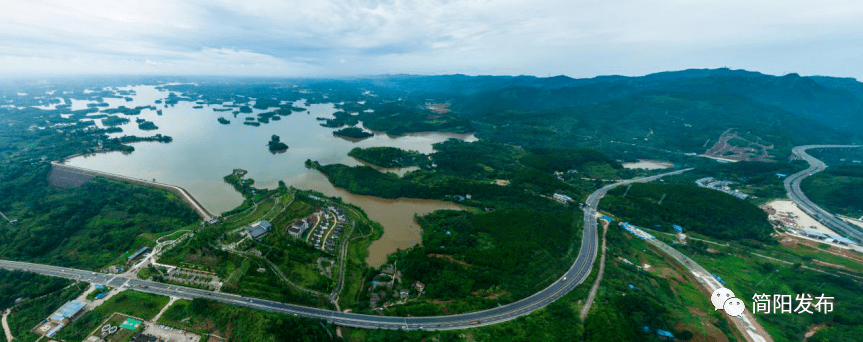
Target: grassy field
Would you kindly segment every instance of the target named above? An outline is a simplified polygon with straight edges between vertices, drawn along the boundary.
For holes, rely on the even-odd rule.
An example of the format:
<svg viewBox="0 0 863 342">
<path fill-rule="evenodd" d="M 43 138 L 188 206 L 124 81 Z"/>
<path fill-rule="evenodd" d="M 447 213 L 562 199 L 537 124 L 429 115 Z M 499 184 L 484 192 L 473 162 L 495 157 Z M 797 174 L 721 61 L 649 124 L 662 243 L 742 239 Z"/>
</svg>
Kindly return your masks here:
<svg viewBox="0 0 863 342">
<path fill-rule="evenodd" d="M 863 215 L 863 199 L 861 199 L 860 194 L 863 190 L 863 166 L 855 165 L 838 165 L 827 169 L 823 172 L 807 178 L 801 184 L 802 189 L 812 201 L 831 212 L 857 218 Z"/>
<path fill-rule="evenodd" d="M 298 340 L 309 341 L 337 341 L 342 340 L 335 336 L 335 327 L 319 320 L 301 318 L 234 306 L 199 299 L 194 301 L 184 300 L 177 300 L 160 318 L 158 323 L 177 328 L 185 329 L 203 335 L 213 334 L 223 337 L 230 341 L 294 341 Z M 335 338 L 330 338 L 331 333 Z"/>
<path fill-rule="evenodd" d="M 616 224 L 609 227 L 605 274 L 594 304 L 585 323 L 585 341 L 624 340 L 657 341 L 656 329 L 666 330 L 683 339 L 687 336 L 692 340 L 720 340 L 740 337 L 730 327 L 726 318 L 713 312 L 708 294 L 698 287 L 696 280 L 673 260 L 644 241 L 625 233 Z M 651 332 L 644 332 L 643 326 L 648 326 Z"/>
<path fill-rule="evenodd" d="M 106 336 L 106 342 L 125 342 L 129 341 L 137 333 L 143 331 L 143 324 L 134 330 L 129 330 L 122 328 L 118 329 L 116 333 Z M 108 320 L 106 324 L 109 324 L 113 326 L 119 326 L 123 324 L 126 320 L 127 316 L 119 314 L 113 314 Z M 101 334 L 97 333 L 96 335 L 98 336 Z M 98 332 L 102 332 L 99 329 Z"/>
<path fill-rule="evenodd" d="M 819 313 L 811 314 L 757 314 L 756 317 L 776 341 L 796 341 L 801 339 L 804 334 L 815 326 L 824 325 L 831 328 L 814 336 L 810 341 L 833 340 L 824 335 L 845 336 L 851 331 L 860 331 L 862 321 L 853 317 L 861 316 L 853 309 L 863 304 L 860 299 L 863 292 L 858 281 L 853 278 L 840 274 L 838 269 L 816 263 L 814 258 L 828 259 L 859 272 L 863 269 L 863 265 L 854 261 L 835 256 L 808 246 L 765 246 L 760 249 L 733 244 L 727 247 L 711 244 L 690 243 L 686 246 L 675 247 L 710 271 L 722 277 L 727 287 L 746 303 L 748 308 L 752 308 L 752 297 L 756 294 L 778 294 L 795 296 L 801 294 L 809 294 L 813 296 L 824 294 L 835 297 L 835 312 L 827 314 Z M 762 257 L 757 254 L 771 257 Z"/>
<path fill-rule="evenodd" d="M 169 298 L 165 296 L 151 294 L 127 290 L 116 295 L 92 311 L 88 312 L 58 333 L 57 337 L 61 339 L 77 341 L 83 340 L 92 331 L 101 325 L 104 320 L 116 312 L 147 320 L 152 318 L 168 303 Z"/>
</svg>

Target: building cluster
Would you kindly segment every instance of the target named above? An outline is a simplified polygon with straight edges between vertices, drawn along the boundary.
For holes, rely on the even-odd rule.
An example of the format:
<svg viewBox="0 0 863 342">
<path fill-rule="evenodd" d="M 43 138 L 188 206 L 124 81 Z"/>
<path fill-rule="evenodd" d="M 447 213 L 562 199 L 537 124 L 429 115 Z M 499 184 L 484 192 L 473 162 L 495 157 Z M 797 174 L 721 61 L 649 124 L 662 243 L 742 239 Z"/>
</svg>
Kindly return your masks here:
<svg viewBox="0 0 863 342">
<path fill-rule="evenodd" d="M 797 234 L 821 241 L 830 242 L 844 246 L 857 245 L 857 243 L 847 238 L 832 234 L 828 234 L 815 231 L 807 230 L 794 230 L 793 232 Z"/>
<path fill-rule="evenodd" d="M 575 169 L 570 169 L 565 172 L 559 171 L 554 171 L 553 173 L 559 181 L 564 181 L 563 175 L 566 174 L 576 174 L 579 172 Z"/>
<path fill-rule="evenodd" d="M 769 221 L 776 227 L 780 227 L 792 234 L 803 237 L 835 244 L 843 246 L 859 245 L 852 240 L 835 234 L 824 233 L 816 231 L 817 227 L 813 226 L 805 227 L 799 223 L 800 217 L 792 212 L 787 212 L 779 211 L 769 205 L 762 208 L 768 215 Z"/>
<path fill-rule="evenodd" d="M 564 194 L 555 193 L 554 195 L 553 193 L 553 199 L 561 203 L 565 203 L 574 202 L 574 199 Z"/>
<path fill-rule="evenodd" d="M 628 232 L 640 238 L 647 240 L 651 240 L 655 238 L 655 237 L 633 225 L 632 225 L 627 222 L 623 222 L 619 225 Z"/>
<path fill-rule="evenodd" d="M 306 218 L 299 220 L 295 221 L 289 226 L 288 231 L 291 236 L 298 239 L 302 237 L 303 233 L 309 228 L 310 224 L 310 220 Z"/>
<path fill-rule="evenodd" d="M 349 221 L 349 220 L 344 210 L 336 206 L 331 205 L 324 209 L 320 210 L 314 215 L 319 218 L 318 223 L 309 234 L 308 240 L 315 248 L 331 252 L 335 250 L 337 242 Z M 301 220 L 293 223 L 289 231 L 291 235 L 301 239 L 302 233 L 300 230 L 304 224 Z M 293 235 L 295 231 L 297 235 Z"/>
<path fill-rule="evenodd" d="M 253 223 L 246 227 L 249 237 L 255 240 L 260 241 L 264 236 L 268 234 L 271 228 L 270 222 L 266 220 L 262 220 Z"/>
<path fill-rule="evenodd" d="M 414 282 L 411 286 L 405 287 L 402 282 L 402 273 L 392 264 L 387 264 L 382 268 L 380 273 L 373 277 L 369 290 L 369 308 L 376 310 L 382 310 L 393 305 L 404 304 L 408 299 L 411 293 L 411 289 L 415 289 L 418 294 L 424 293 L 425 285 L 418 281 Z"/>
<path fill-rule="evenodd" d="M 86 303 L 78 300 L 72 300 L 65 304 L 52 314 L 44 321 L 35 327 L 32 332 L 38 335 L 43 335 L 49 337 L 53 337 L 58 332 L 73 321 L 82 316 L 85 312 Z"/>
<path fill-rule="evenodd" d="M 739 191 L 730 187 L 733 182 L 716 180 L 711 177 L 707 177 L 696 180 L 696 184 L 700 187 L 707 188 L 723 192 L 739 199 L 744 200 L 749 197 L 749 195 Z"/>
</svg>

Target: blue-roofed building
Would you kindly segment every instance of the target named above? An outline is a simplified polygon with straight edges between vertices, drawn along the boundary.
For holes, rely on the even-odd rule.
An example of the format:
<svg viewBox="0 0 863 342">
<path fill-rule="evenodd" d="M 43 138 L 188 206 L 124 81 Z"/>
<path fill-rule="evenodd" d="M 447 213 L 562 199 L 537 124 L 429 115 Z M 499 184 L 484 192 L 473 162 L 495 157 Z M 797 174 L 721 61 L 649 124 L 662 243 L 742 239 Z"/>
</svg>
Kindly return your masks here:
<svg viewBox="0 0 863 342">
<path fill-rule="evenodd" d="M 815 231 L 807 230 L 803 230 L 803 233 L 808 237 L 823 240 L 831 236 L 829 235 Z"/>
<path fill-rule="evenodd" d="M 248 233 L 251 238 L 257 240 L 261 238 L 269 232 L 271 225 L 269 221 L 265 220 L 261 220 L 254 223 L 248 226 L 247 227 Z"/>
<path fill-rule="evenodd" d="M 638 237 L 647 240 L 651 240 L 655 238 L 653 236 L 634 226 L 629 224 L 628 222 L 623 222 L 619 224 L 622 227 L 628 232 Z"/>
<path fill-rule="evenodd" d="M 60 330 L 66 325 L 62 323 L 60 323 L 46 333 L 47 338 L 48 337 L 52 337 Z"/>
<path fill-rule="evenodd" d="M 777 173 L 776 172 L 776 176 L 779 178 L 786 178 L 787 176 L 787 174 Z"/>
<path fill-rule="evenodd" d="M 83 310 L 86 305 L 86 303 L 77 300 L 73 300 L 68 302 L 50 316 L 51 321 L 67 323 L 77 317 Z"/>
<path fill-rule="evenodd" d="M 856 244 L 856 242 L 847 238 L 835 235 L 827 235 L 835 242 L 842 245 L 847 245 Z"/>
<path fill-rule="evenodd" d="M 658 336 L 662 339 L 673 339 L 674 337 L 674 335 L 670 332 L 665 330 L 659 329 L 656 330 Z"/>
<path fill-rule="evenodd" d="M 127 258 L 127 261 L 131 261 L 137 258 L 143 254 L 150 251 L 151 249 L 148 247 L 142 247 L 134 253 Z"/>
<path fill-rule="evenodd" d="M 105 286 L 104 285 L 96 284 L 94 285 L 93 285 L 95 289 L 100 290 L 105 288 Z"/>
<path fill-rule="evenodd" d="M 680 226 L 675 224 L 676 225 L 672 225 L 673 228 L 676 232 L 681 233 L 683 232 L 683 227 Z"/>
<path fill-rule="evenodd" d="M 603 215 L 602 214 L 601 219 L 606 221 L 610 223 L 613 222 L 613 218 L 610 217 L 606 215 Z"/>
</svg>

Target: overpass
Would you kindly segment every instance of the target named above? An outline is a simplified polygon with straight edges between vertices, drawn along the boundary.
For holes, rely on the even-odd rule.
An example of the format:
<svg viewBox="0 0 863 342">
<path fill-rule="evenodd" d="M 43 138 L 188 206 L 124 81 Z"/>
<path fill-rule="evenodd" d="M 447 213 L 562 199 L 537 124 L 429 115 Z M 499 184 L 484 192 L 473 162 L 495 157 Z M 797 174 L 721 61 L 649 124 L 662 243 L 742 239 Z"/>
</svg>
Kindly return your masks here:
<svg viewBox="0 0 863 342">
<path fill-rule="evenodd" d="M 33 272 L 45 275 L 92 283 L 104 284 L 116 287 L 123 287 L 133 290 L 187 299 L 204 298 L 235 305 L 290 315 L 322 319 L 341 326 L 372 329 L 435 330 L 463 329 L 500 323 L 512 320 L 542 308 L 567 294 L 589 276 L 596 257 L 598 246 L 596 212 L 599 201 L 610 190 L 618 186 L 634 183 L 649 182 L 665 176 L 679 174 L 691 169 L 686 169 L 653 176 L 627 180 L 608 185 L 592 193 L 587 199 L 584 209 L 584 228 L 579 254 L 573 264 L 561 278 L 539 292 L 521 300 L 505 305 L 481 311 L 447 316 L 423 317 L 393 317 L 340 312 L 230 294 L 123 277 L 116 275 L 62 267 L 13 261 L 0 260 L 0 268 Z"/>
<path fill-rule="evenodd" d="M 863 233 L 859 228 L 853 227 L 849 224 L 841 219 L 831 214 L 814 203 L 802 192 L 800 185 L 805 178 L 813 175 L 826 169 L 826 164 L 808 154 L 806 151 L 812 149 L 842 149 L 857 148 L 862 147 L 859 145 L 805 145 L 792 148 L 793 158 L 806 160 L 810 165 L 807 169 L 794 174 L 786 178 L 784 182 L 784 186 L 790 199 L 805 212 L 832 230 L 858 242 L 863 242 Z"/>
</svg>

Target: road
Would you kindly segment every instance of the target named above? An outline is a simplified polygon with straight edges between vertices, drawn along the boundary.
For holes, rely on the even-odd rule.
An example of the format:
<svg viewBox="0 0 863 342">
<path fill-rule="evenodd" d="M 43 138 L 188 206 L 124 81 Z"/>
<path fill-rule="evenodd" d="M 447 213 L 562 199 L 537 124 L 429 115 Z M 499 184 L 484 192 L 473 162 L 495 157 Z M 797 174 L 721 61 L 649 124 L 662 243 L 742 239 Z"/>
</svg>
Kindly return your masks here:
<svg viewBox="0 0 863 342">
<path fill-rule="evenodd" d="M 390 317 L 340 312 L 235 295 L 124 277 L 115 275 L 61 267 L 13 261 L 0 260 L 0 268 L 11 270 L 20 270 L 80 281 L 127 288 L 133 290 L 187 299 L 206 298 L 229 304 L 253 308 L 290 315 L 323 319 L 335 324 L 347 327 L 416 330 L 443 330 L 462 329 L 495 324 L 512 320 L 544 307 L 565 295 L 586 279 L 589 275 L 596 257 L 598 244 L 597 233 L 596 209 L 600 199 L 610 190 L 618 186 L 641 182 L 650 182 L 669 175 L 679 174 L 691 169 L 685 169 L 658 175 L 623 181 L 608 185 L 592 193 L 587 199 L 584 209 L 584 229 L 579 254 L 570 268 L 560 279 L 534 295 L 510 304 L 477 312 L 445 316 L 427 317 Z"/>
<path fill-rule="evenodd" d="M 808 162 L 811 165 L 807 169 L 794 174 L 785 179 L 784 185 L 790 199 L 805 212 L 832 230 L 858 242 L 863 242 L 863 232 L 859 229 L 851 225 L 821 208 L 809 199 L 801 190 L 800 185 L 803 179 L 826 169 L 826 164 L 805 152 L 810 149 L 845 148 L 859 148 L 859 145 L 807 145 L 803 146 L 798 146 L 793 148 L 793 154 Z"/>
<path fill-rule="evenodd" d="M 706 288 L 709 294 L 719 288 L 725 287 L 714 278 L 711 273 L 691 259 L 668 245 L 656 239 L 647 240 L 647 241 L 675 259 L 690 271 L 697 280 Z M 752 313 L 745 310 L 743 315 L 731 318 L 732 323 L 736 325 L 748 342 L 767 342 L 773 340 L 766 331 L 754 317 Z M 739 298 L 744 297 L 739 294 Z"/>
</svg>

